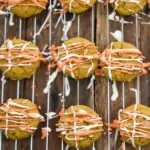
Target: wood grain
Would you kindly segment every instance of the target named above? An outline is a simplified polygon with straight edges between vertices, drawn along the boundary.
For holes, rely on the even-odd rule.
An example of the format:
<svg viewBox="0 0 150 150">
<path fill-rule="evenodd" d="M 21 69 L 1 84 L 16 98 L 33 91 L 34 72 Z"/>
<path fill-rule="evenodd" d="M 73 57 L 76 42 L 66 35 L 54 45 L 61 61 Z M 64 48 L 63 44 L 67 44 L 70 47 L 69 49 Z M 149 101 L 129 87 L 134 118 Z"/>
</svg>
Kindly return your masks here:
<svg viewBox="0 0 150 150">
<path fill-rule="evenodd" d="M 108 101 L 108 97 L 110 99 L 112 93 L 111 86 L 113 84 L 103 77 L 96 77 L 94 89 L 94 93 L 92 93 L 92 89 L 86 90 L 91 78 L 80 80 L 79 104 L 87 105 L 91 107 L 95 106 L 95 111 L 101 116 L 103 121 L 107 123 L 108 121 L 108 108 L 110 111 L 110 122 L 117 118 L 117 114 L 119 109 L 123 107 L 123 100 L 122 91 L 123 93 L 122 83 L 117 83 L 119 94 L 118 99 L 114 102 Z M 48 105 L 48 94 L 43 94 L 43 90 L 46 84 L 49 74 L 47 67 L 48 64 L 42 63 L 35 76 L 35 86 L 33 83 L 33 79 L 24 80 L 20 82 L 20 98 L 27 98 L 32 100 L 33 85 L 35 87 L 35 92 L 34 99 L 36 104 L 41 106 L 41 114 L 45 115 Z M 106 6 L 101 4 L 97 4 L 95 10 L 95 16 L 94 20 L 96 29 L 95 28 L 94 36 L 95 42 L 101 53 L 107 46 L 108 44 L 108 38 L 110 42 L 115 41 L 115 40 L 110 34 L 108 35 L 106 30 L 107 24 L 107 19 Z M 50 33 L 52 37 L 52 44 L 59 45 L 62 43 L 61 39 L 63 26 L 62 26 L 61 22 L 56 29 L 55 25 L 59 16 L 53 14 L 51 22 L 51 33 L 48 26 L 42 32 L 37 38 L 36 43 L 41 52 L 45 45 L 49 43 Z M 149 20 L 147 18 L 142 16 L 142 19 L 139 19 L 138 38 L 139 44 L 139 48 L 143 53 L 146 57 L 146 61 L 150 60 L 150 26 L 141 23 Z M 58 77 L 54 81 L 51 88 L 49 97 L 50 101 L 49 106 L 50 111 L 59 112 L 62 106 L 60 93 L 63 93 L 63 74 L 59 73 Z M 89 10 L 84 13 L 80 15 L 80 36 L 91 40 L 92 32 L 91 34 L 92 18 L 92 10 Z M 140 78 L 140 83 L 141 103 L 145 105 L 150 106 L 150 91 L 150 74 L 149 74 Z M 54 132 L 56 128 L 55 125 L 59 119 L 57 118 L 49 121 L 49 124 L 52 130 L 52 131 L 49 135 L 49 150 L 61 150 L 61 140 L 58 136 L 58 133 Z M 124 40 L 131 43 L 135 45 L 136 43 L 135 17 L 124 17 L 125 20 L 133 22 L 133 24 L 124 24 Z M 28 19 L 22 21 L 22 39 L 29 41 L 33 41 L 34 26 L 35 16 Z M 73 79 L 69 78 L 70 88 L 71 86 L 71 92 L 69 96 L 65 98 L 65 107 L 67 108 L 72 105 L 77 105 L 77 81 Z M 46 145 L 46 141 L 40 139 L 41 133 L 40 128 L 46 126 L 46 123 L 41 123 L 38 129 L 33 136 L 33 150 L 45 150 Z M 135 103 L 135 97 L 134 93 L 129 88 L 137 88 L 137 80 L 132 81 L 134 82 L 129 83 L 125 83 L 125 106 L 129 106 L 130 104 Z M 4 94 L 4 98 L 5 102 L 8 98 L 16 98 L 17 88 L 17 81 L 10 81 L 8 78 L 5 85 Z M 9 26 L 7 20 L 7 28 L 6 37 L 12 39 L 15 37 L 18 38 L 19 30 L 19 18 L 15 16 L 15 25 L 12 27 Z M 95 144 L 96 150 L 108 150 L 108 134 L 106 131 L 101 138 Z M 77 37 L 78 33 L 78 17 L 77 15 L 70 29 L 68 34 L 68 38 Z M 110 136 L 110 150 L 114 150 L 120 147 L 122 143 L 119 136 L 116 144 L 114 144 L 114 140 L 115 130 L 113 130 Z M 18 150 L 30 150 L 31 142 L 31 138 L 25 139 L 27 140 L 18 141 Z M 40 15 L 36 16 L 36 30 L 38 31 L 42 24 L 48 12 L 44 10 Z M 14 141 L 3 138 L 2 143 L 3 141 L 3 150 L 14 150 Z M 4 43 L 4 16 L 0 16 L 0 44 Z M 110 20 L 109 25 L 109 32 L 113 32 L 116 30 L 121 30 L 121 24 Z M 126 150 L 131 150 L 134 148 L 130 145 L 126 143 Z M 148 150 L 150 149 L 149 145 L 146 147 L 141 150 Z M 93 148 L 89 147 L 90 148 L 80 149 L 81 150 L 90 150 Z M 71 14 L 67 15 L 67 19 L 70 19 Z M 110 91 L 108 94 L 108 85 Z M 70 148 L 70 150 L 74 150 L 74 148 Z M 1 87 L 1 81 L 0 83 L 0 89 Z M 1 95 L 1 89 L 0 92 Z"/>
</svg>

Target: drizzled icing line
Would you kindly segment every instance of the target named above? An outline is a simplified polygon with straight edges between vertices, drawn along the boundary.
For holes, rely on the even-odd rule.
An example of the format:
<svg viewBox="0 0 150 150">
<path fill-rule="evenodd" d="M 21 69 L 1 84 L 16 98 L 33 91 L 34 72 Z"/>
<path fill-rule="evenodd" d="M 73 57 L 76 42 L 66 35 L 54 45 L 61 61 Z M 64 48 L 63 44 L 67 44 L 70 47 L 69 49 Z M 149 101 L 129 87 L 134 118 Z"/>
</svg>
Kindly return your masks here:
<svg viewBox="0 0 150 150">
<path fill-rule="evenodd" d="M 47 93 L 49 89 L 51 86 L 51 84 L 57 76 L 58 72 L 62 71 L 65 75 L 65 73 L 67 69 L 70 73 L 72 78 L 76 78 L 75 77 L 74 71 L 80 68 L 81 67 L 80 65 L 84 64 L 91 63 L 91 65 L 89 68 L 88 66 L 82 69 L 87 69 L 87 73 L 86 76 L 88 76 L 91 72 L 94 66 L 93 60 L 99 60 L 100 58 L 100 53 L 98 52 L 95 54 L 88 55 L 87 52 L 87 51 L 90 46 L 91 50 L 92 48 L 96 48 L 94 44 L 94 43 L 76 42 L 75 43 L 69 44 L 67 45 L 63 43 L 62 45 L 58 47 L 54 46 L 54 45 L 50 47 L 51 51 L 51 62 L 48 69 L 55 68 L 57 69 L 50 75 L 45 90 L 44 88 L 44 93 Z M 70 92 L 70 88 L 69 83 L 67 77 L 65 81 L 66 85 L 67 83 L 66 96 L 68 96 Z M 76 54 L 75 53 L 75 52 L 80 50 L 81 49 L 85 49 L 82 55 Z"/>
</svg>

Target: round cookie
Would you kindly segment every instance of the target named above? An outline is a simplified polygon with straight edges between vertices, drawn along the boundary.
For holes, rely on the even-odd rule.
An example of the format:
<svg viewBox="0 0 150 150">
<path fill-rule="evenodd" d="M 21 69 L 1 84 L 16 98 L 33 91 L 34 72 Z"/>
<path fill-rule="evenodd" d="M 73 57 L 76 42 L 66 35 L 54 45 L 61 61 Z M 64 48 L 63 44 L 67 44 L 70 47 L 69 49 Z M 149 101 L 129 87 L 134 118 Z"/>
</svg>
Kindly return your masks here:
<svg viewBox="0 0 150 150">
<path fill-rule="evenodd" d="M 30 78 L 36 71 L 39 68 L 40 64 L 40 60 L 42 60 L 42 57 L 37 46 L 36 46 L 30 42 L 25 41 L 23 40 L 16 39 L 12 40 L 6 40 L 2 46 L 0 48 L 0 71 L 2 71 L 6 76 L 12 80 L 21 80 L 26 78 Z"/>
<path fill-rule="evenodd" d="M 32 17 L 30 16 L 36 15 L 42 12 L 46 7 L 48 1 L 46 0 L 15 0 L 17 1 L 12 1 L 6 2 L 8 8 L 9 8 L 12 13 L 20 17 L 25 18 Z"/>
<path fill-rule="evenodd" d="M 135 14 L 141 11 L 142 10 L 143 10 L 147 3 L 147 0 L 129 0 L 131 1 L 127 0 L 114 0 L 116 1 L 112 3 L 113 8 L 121 15 L 127 16 Z"/>
<path fill-rule="evenodd" d="M 145 65 L 143 62 L 144 57 L 140 51 L 141 50 L 135 49 L 137 48 L 133 45 L 129 43 L 123 42 L 112 42 L 109 46 L 102 54 L 101 61 L 102 61 L 101 66 L 102 64 L 102 71 L 106 77 L 107 77 L 112 80 L 117 81 L 121 81 L 129 82 L 136 78 L 138 76 L 147 73 L 145 69 L 144 70 Z"/>
<path fill-rule="evenodd" d="M 135 104 L 128 107 L 124 110 L 120 110 L 119 115 L 119 121 L 120 123 L 119 128 L 120 134 L 122 138 L 122 140 L 133 145 L 134 147 L 138 146 L 142 146 L 150 144 L 150 108 L 146 106 L 139 104 Z"/>
<path fill-rule="evenodd" d="M 74 13 L 81 13 L 87 10 L 93 6 L 96 2 L 96 0 L 59 0 L 63 7 L 65 11 L 71 12 Z"/>
<path fill-rule="evenodd" d="M 6 138 L 15 140 L 24 139 L 28 137 L 35 132 L 39 123 L 39 122 L 44 121 L 44 120 L 43 116 L 41 116 L 38 110 L 37 106 L 27 99 L 10 99 L 5 103 L 3 103 L 0 107 L 0 117 L 1 115 L 0 122 L 0 126 L 4 135 L 6 136 Z"/>
<path fill-rule="evenodd" d="M 103 124 L 100 117 L 99 116 L 95 111 L 88 107 L 83 105 L 75 105 L 70 107 L 64 111 L 60 113 L 60 118 L 58 124 L 56 125 L 57 127 L 56 131 L 59 132 L 60 132 L 60 136 L 65 142 L 67 144 L 72 147 L 80 148 L 84 148 L 90 146 L 90 145 L 101 137 L 103 129 Z"/>
<path fill-rule="evenodd" d="M 57 48 L 58 50 L 53 51 L 52 55 L 54 56 L 53 59 L 54 60 L 53 63 L 56 63 L 57 68 L 59 71 L 63 71 L 66 75 L 75 79 L 81 79 L 89 77 L 95 70 L 98 66 L 99 62 L 99 52 L 97 48 L 94 43 L 91 42 L 86 39 L 78 37 L 77 38 L 73 38 L 65 42 L 59 47 Z M 52 66 L 52 65 L 53 64 L 49 65 Z"/>
</svg>

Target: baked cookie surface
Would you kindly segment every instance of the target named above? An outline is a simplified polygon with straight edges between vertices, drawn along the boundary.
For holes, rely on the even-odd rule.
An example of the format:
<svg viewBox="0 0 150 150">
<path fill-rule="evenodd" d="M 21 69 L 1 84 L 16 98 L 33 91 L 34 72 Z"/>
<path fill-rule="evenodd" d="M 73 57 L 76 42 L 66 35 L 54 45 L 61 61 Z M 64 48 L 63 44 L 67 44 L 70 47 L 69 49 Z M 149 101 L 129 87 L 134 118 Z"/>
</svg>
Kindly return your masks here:
<svg viewBox="0 0 150 150">
<path fill-rule="evenodd" d="M 78 148 L 82 148 L 90 146 L 90 145 L 101 137 L 103 129 L 103 124 L 100 117 L 99 116 L 96 112 L 87 106 L 81 105 L 76 105 L 70 107 L 63 112 L 61 112 L 59 122 L 58 122 L 56 131 L 59 132 L 60 132 L 60 136 L 69 146 Z"/>
<path fill-rule="evenodd" d="M 120 124 L 119 128 L 122 139 L 124 141 L 131 144 L 135 147 L 138 146 L 142 146 L 150 144 L 150 112 L 150 108 L 141 104 L 133 104 L 135 105 L 128 106 L 125 110 L 121 110 L 119 113 L 119 118 Z"/>
<path fill-rule="evenodd" d="M 30 78 L 36 72 L 40 65 L 40 61 L 42 60 L 42 56 L 40 52 L 39 51 L 38 47 L 31 43 L 23 40 L 17 39 L 13 39 L 15 40 L 6 40 L 2 46 L 0 48 L 0 58 L 1 56 L 0 63 L 0 71 L 2 71 L 6 76 L 12 80 L 21 80 L 26 78 Z"/>
<path fill-rule="evenodd" d="M 68 11 L 74 13 L 81 13 L 87 10 L 93 6 L 96 2 L 96 0 L 59 0 L 61 4 L 62 4 L 65 11 Z"/>
</svg>

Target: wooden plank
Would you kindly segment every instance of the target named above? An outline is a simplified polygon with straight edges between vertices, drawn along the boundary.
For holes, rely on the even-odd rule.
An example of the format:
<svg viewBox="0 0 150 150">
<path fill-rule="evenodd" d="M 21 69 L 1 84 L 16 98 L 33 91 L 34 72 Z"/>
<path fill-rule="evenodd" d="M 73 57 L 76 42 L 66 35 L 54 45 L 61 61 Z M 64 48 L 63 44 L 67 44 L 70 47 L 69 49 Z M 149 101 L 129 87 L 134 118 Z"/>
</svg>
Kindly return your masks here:
<svg viewBox="0 0 150 150">
<path fill-rule="evenodd" d="M 25 79 L 24 92 L 24 98 L 27 98 L 32 101 L 32 100 L 34 100 L 34 103 L 40 106 L 41 106 L 41 113 L 44 114 L 47 107 L 47 99 L 45 94 L 43 94 L 43 90 L 46 84 L 48 72 L 47 71 L 47 67 L 46 65 L 41 63 L 40 70 L 39 68 L 35 75 L 35 85 L 33 85 L 33 78 L 26 80 Z M 34 17 L 29 18 L 27 21 L 26 40 L 29 41 L 33 41 L 33 37 L 35 28 L 36 26 L 36 31 L 38 31 L 44 20 L 46 16 L 46 12 L 43 12 L 40 16 Z M 32 141 L 33 146 L 32 148 L 35 149 L 39 150 L 45 147 L 45 141 L 44 141 L 40 139 L 41 135 L 40 129 L 38 130 L 37 130 L 33 136 L 33 143 Z M 36 45 L 39 46 L 40 52 L 48 42 L 48 29 L 47 29 L 43 31 L 40 36 L 37 36 L 36 40 Z M 31 138 L 29 138 L 25 140 L 22 140 L 22 148 L 25 149 L 31 148 L 31 144 Z M 33 99 L 32 98 L 33 90 L 35 90 L 35 92 L 34 99 Z M 45 126 L 45 122 L 44 124 L 40 124 L 39 128 L 43 127 Z M 35 25 L 35 21 L 37 22 Z"/>
<path fill-rule="evenodd" d="M 103 77 L 96 77 L 94 96 L 95 96 L 95 102 L 93 101 L 92 90 L 88 90 L 86 89 L 91 78 L 80 80 L 80 104 L 87 105 L 91 107 L 95 104 L 95 109 L 97 113 L 101 116 L 104 122 L 107 122 L 108 118 L 108 84 L 107 80 Z M 102 4 L 98 4 L 96 11 L 96 29 L 94 37 L 96 38 L 96 43 L 100 51 L 103 51 L 107 46 L 107 32 L 106 28 L 107 24 L 106 15 L 106 7 Z M 35 81 L 35 103 L 41 106 L 40 113 L 45 114 L 47 107 L 47 95 L 42 93 L 47 81 L 48 75 L 47 64 L 41 64 L 40 69 L 37 71 Z M 59 72 L 57 79 L 53 82 L 50 94 L 50 111 L 59 112 L 61 105 L 61 98 L 58 94 L 63 92 L 63 74 Z M 150 25 L 141 25 L 141 21 L 147 21 L 147 19 L 145 18 L 139 21 L 139 46 L 143 53 L 148 58 L 145 60 L 150 60 L 149 48 L 150 46 L 149 42 L 150 36 Z M 91 40 L 91 10 L 90 10 L 80 15 L 80 36 Z M 124 37 L 125 41 L 135 44 L 136 43 L 135 26 L 135 18 L 131 17 L 125 17 L 126 20 L 134 22 L 131 24 L 124 24 Z M 61 150 L 61 141 L 58 137 L 58 133 L 55 132 L 55 125 L 58 120 L 58 118 L 49 121 L 51 127 L 53 131 L 49 134 L 49 148 L 52 150 Z M 149 92 L 150 86 L 150 74 L 147 75 L 141 78 L 141 103 L 150 106 L 149 98 L 150 96 Z M 115 102 L 110 101 L 110 120 L 117 119 L 117 113 L 120 108 L 122 108 L 122 83 L 117 83 L 118 90 L 120 94 L 118 98 Z M 22 38 L 31 41 L 33 40 L 34 17 L 30 17 L 32 18 L 23 21 L 22 34 Z M 55 30 L 55 25 L 59 15 L 53 15 L 52 20 L 52 43 L 57 45 L 61 45 L 61 41 L 62 29 L 63 27 L 61 23 Z M 67 108 L 72 105 L 77 105 L 77 81 L 73 79 L 69 78 L 71 90 L 70 96 L 66 97 L 65 106 Z M 32 78 L 27 80 L 21 81 L 20 88 L 20 97 L 27 98 L 32 100 L 32 91 L 33 87 Z M 130 83 L 125 83 L 125 106 L 129 106 L 130 104 L 135 103 L 135 97 L 134 93 L 129 88 L 137 88 L 137 81 L 135 80 Z M 33 150 L 44 150 L 46 146 L 46 141 L 40 139 L 41 133 L 40 128 L 46 126 L 46 122 L 39 125 L 39 128 L 33 136 Z M 8 79 L 6 83 L 5 89 L 4 100 L 16 97 L 16 89 L 17 81 L 11 81 Z M 47 27 L 37 38 L 37 44 L 41 51 L 48 42 L 49 44 L 49 28 Z M 14 37 L 18 37 L 18 31 L 19 19 L 15 16 L 15 26 L 11 27 L 7 25 L 7 36 L 11 39 Z M 95 144 L 97 150 L 108 150 L 108 145 L 107 134 L 104 133 L 101 139 Z M 78 33 L 77 32 L 77 24 L 78 26 L 77 15 L 68 34 L 68 38 L 76 37 Z M 30 144 L 31 139 L 29 138 L 25 140 L 18 141 L 18 149 L 26 150 L 30 149 Z M 47 14 L 47 10 L 38 15 L 37 18 L 37 22 L 36 27 L 38 31 L 43 22 Z M 3 150 L 8 150 L 14 149 L 14 141 L 10 140 L 6 140 L 4 137 L 3 142 Z M 3 42 L 4 30 L 4 18 L 0 16 L 0 44 L 4 43 Z M 110 32 L 114 32 L 116 30 L 121 29 L 121 23 L 110 22 Z M 114 148 L 114 141 L 115 129 L 111 135 L 111 150 L 115 149 Z M 118 149 L 121 145 L 120 137 L 118 137 L 117 146 Z M 131 145 L 126 144 L 126 150 L 129 150 L 133 149 Z M 146 150 L 150 149 L 150 147 L 146 147 L 141 150 Z M 110 36 L 109 40 L 114 42 L 114 39 Z M 110 82 L 110 97 L 112 93 Z M 85 150 L 90 150 L 91 148 L 85 148 Z M 75 148 L 70 148 L 72 150 Z"/>
<path fill-rule="evenodd" d="M 95 102 L 96 110 L 101 114 L 103 114 L 102 117 L 105 122 L 107 122 L 108 116 L 108 110 L 107 112 L 108 106 L 108 98 L 107 100 L 108 92 L 108 87 L 107 80 L 103 78 L 97 77 L 96 81 L 95 98 Z M 104 50 L 107 46 L 107 21 L 106 8 L 103 4 L 98 4 L 97 7 L 97 15 L 96 42 L 100 50 Z M 125 17 L 125 20 L 133 22 L 133 24 L 125 24 L 124 27 L 124 41 L 131 43 L 135 45 L 136 45 L 136 35 L 135 18 L 133 17 Z M 121 83 L 117 83 L 118 90 L 119 92 L 119 96 L 116 102 L 109 102 L 111 103 L 110 108 L 110 113 L 111 121 L 115 119 L 117 119 L 117 113 L 120 108 L 122 108 L 122 85 Z M 137 88 L 137 80 L 132 81 L 134 82 L 129 83 L 125 83 L 125 106 L 128 106 L 134 103 L 135 103 L 135 94 L 129 89 L 132 88 Z M 108 149 L 107 143 L 108 144 L 107 134 L 105 134 L 97 144 L 97 149 L 103 150 Z M 113 32 L 116 30 L 121 30 L 121 24 L 116 23 L 111 21 L 109 23 L 109 32 Z M 139 26 L 138 32 L 139 33 L 141 32 L 144 37 L 145 35 L 145 42 L 149 42 L 147 40 L 147 35 L 149 35 L 149 33 L 145 34 L 148 30 L 148 28 L 144 29 L 145 31 L 143 34 L 143 28 Z M 148 84 L 149 76 L 145 77 L 140 78 L 143 82 L 144 86 Z M 111 136 L 111 148 L 109 149 L 114 149 L 114 137 L 115 131 Z M 148 101 L 149 93 L 145 92 L 141 92 L 141 94 L 146 96 L 147 98 L 144 103 L 148 105 Z M 117 146 L 115 147 L 119 148 L 121 146 L 121 142 L 119 139 L 117 142 Z M 126 144 L 126 148 L 127 150 L 131 150 L 132 146 L 128 144 Z M 142 42 L 143 37 L 139 36 L 138 41 L 139 39 L 139 47 Z M 144 49 L 147 57 L 148 54 L 148 48 Z M 114 41 L 114 40 L 111 36 L 110 38 L 110 42 Z M 110 90 L 110 96 L 111 94 L 111 89 Z M 139 25 L 140 25 L 140 19 L 139 21 Z M 110 83 L 110 88 L 111 88 L 111 84 Z M 144 43 L 145 47 L 148 47 L 145 45 Z M 147 80 L 143 79 L 146 78 Z"/>
<path fill-rule="evenodd" d="M 106 95 L 107 95 L 107 80 L 104 78 L 98 77 L 96 78 L 95 89 L 95 108 L 96 110 L 102 118 L 103 121 L 106 122 L 107 122 L 108 110 L 107 112 L 108 103 Z M 96 43 L 101 52 L 106 48 L 107 44 L 107 32 L 106 28 L 107 24 L 106 15 L 106 6 L 102 5 L 103 4 L 98 4 L 97 7 L 97 17 L 96 34 Z M 105 150 L 109 149 L 108 148 L 107 145 L 108 143 L 107 138 L 107 134 L 106 134 L 101 137 L 101 139 L 97 142 L 96 143 L 96 149 Z"/>
</svg>

